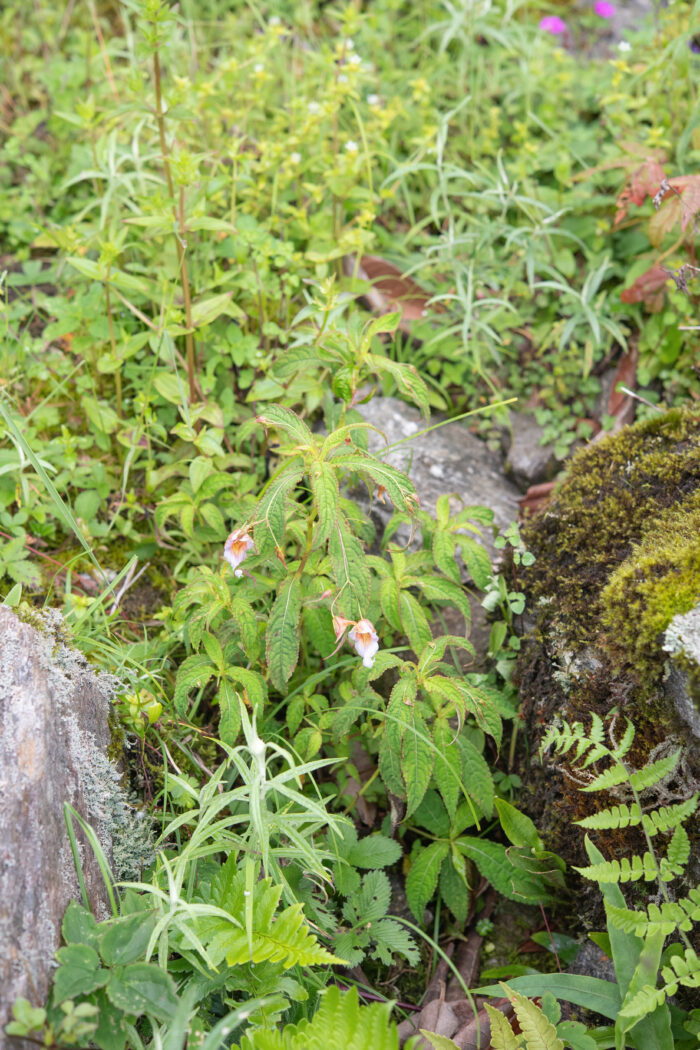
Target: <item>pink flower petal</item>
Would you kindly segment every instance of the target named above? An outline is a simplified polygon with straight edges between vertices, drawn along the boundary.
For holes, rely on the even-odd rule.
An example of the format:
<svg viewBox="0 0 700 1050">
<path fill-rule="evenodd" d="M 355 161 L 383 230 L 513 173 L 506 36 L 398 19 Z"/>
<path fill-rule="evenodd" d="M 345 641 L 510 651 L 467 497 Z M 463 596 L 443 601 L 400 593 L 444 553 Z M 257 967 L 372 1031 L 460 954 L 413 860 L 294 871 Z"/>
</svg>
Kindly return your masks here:
<svg viewBox="0 0 700 1050">
<path fill-rule="evenodd" d="M 616 8 L 614 3 L 608 2 L 608 0 L 597 0 L 594 7 L 595 14 L 604 19 L 609 19 L 613 18 L 616 12 Z"/>
<path fill-rule="evenodd" d="M 553 35 L 561 35 L 567 31 L 566 23 L 558 16 L 544 16 L 539 23 L 539 29 Z"/>
</svg>

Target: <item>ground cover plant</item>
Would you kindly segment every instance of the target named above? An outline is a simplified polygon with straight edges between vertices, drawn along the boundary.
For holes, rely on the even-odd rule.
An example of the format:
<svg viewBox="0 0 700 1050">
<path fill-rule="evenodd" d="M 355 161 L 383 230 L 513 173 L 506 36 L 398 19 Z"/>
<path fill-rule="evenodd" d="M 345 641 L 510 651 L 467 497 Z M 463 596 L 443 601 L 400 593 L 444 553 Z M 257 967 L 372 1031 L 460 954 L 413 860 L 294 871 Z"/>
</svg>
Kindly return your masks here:
<svg viewBox="0 0 700 1050">
<path fill-rule="evenodd" d="M 22 615 L 43 604 L 61 607 L 77 647 L 121 680 L 117 734 L 152 826 L 158 859 L 140 878 L 107 871 L 113 915 L 98 922 L 83 901 L 68 908 L 50 1003 L 17 1002 L 8 1033 L 47 1045 L 137 1047 L 397 1046 L 396 1019 L 418 1005 L 448 944 L 489 927 L 488 894 L 552 912 L 567 893 L 564 867 L 517 805 L 518 696 L 511 676 L 523 599 L 492 562 L 493 512 L 446 493 L 428 508 L 408 475 L 388 465 L 361 408 L 373 396 L 392 393 L 420 409 L 428 429 L 435 408 L 491 438 L 516 398 L 537 417 L 562 460 L 573 443 L 617 424 L 609 402 L 597 406 L 606 369 L 639 389 L 639 416 L 697 400 L 698 62 L 694 3 L 659 8 L 618 46 L 608 35 L 612 4 L 547 7 L 513 1 L 335 4 L 91 0 L 58 7 L 8 5 L 0 16 L 3 63 L 0 229 L 2 320 L 0 423 L 0 570 L 5 601 Z M 497 996 L 512 1004 L 521 1032 L 492 1007 L 473 1011 L 495 1047 L 689 1047 L 697 1044 L 698 1014 L 666 1002 L 680 989 L 698 988 L 698 963 L 687 934 L 698 917 L 697 894 L 634 911 L 610 885 L 626 876 L 664 883 L 688 865 L 683 812 L 654 811 L 649 835 L 674 831 L 665 858 L 648 855 L 614 878 L 591 843 L 591 872 L 606 898 L 617 983 L 597 993 L 605 1027 L 568 1018 L 534 978 L 511 968 Z M 656 770 L 631 770 L 596 722 L 591 732 L 552 730 L 551 742 L 589 764 L 605 757 L 633 792 L 652 786 Z M 488 659 L 477 662 L 469 631 L 474 600 L 492 615 Z M 558 973 L 551 982 L 559 1000 L 590 1005 L 591 986 Z M 532 562 L 514 525 L 494 538 L 516 567 Z M 393 517 L 381 532 L 366 502 L 392 505 Z M 615 820 L 642 819 L 632 805 Z M 682 943 L 663 947 L 676 926 Z"/>
</svg>

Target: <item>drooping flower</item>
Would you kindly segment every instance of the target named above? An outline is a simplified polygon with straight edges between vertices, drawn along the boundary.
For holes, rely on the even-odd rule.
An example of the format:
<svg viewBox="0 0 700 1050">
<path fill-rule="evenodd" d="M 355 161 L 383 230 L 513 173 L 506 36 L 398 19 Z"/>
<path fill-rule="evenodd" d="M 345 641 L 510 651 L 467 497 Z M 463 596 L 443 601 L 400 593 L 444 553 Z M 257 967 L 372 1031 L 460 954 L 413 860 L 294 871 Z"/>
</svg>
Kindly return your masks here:
<svg viewBox="0 0 700 1050">
<path fill-rule="evenodd" d="M 542 18 L 539 24 L 539 29 L 553 35 L 563 35 L 567 30 L 566 23 L 558 16 L 546 16 Z"/>
<path fill-rule="evenodd" d="M 224 546 L 224 557 L 234 570 L 235 577 L 241 577 L 244 573 L 237 567 L 243 562 L 247 556 L 249 551 L 254 548 L 254 542 L 248 533 L 247 528 L 241 528 L 232 532 L 228 537 Z"/>
<path fill-rule="evenodd" d="M 600 17 L 604 19 L 609 19 L 613 18 L 616 12 L 616 8 L 614 3 L 609 2 L 609 0 L 597 0 L 594 6 L 595 13 Z"/>
<path fill-rule="evenodd" d="M 348 626 L 353 626 L 355 622 L 338 615 L 333 615 L 332 621 L 336 642 L 339 642 L 343 636 Z"/>
<path fill-rule="evenodd" d="M 374 657 L 379 648 L 378 641 L 378 635 L 371 621 L 366 619 L 362 619 L 356 622 L 354 627 L 349 633 L 348 638 L 354 645 L 356 651 L 363 659 L 363 665 L 370 669 L 374 664 Z"/>
</svg>

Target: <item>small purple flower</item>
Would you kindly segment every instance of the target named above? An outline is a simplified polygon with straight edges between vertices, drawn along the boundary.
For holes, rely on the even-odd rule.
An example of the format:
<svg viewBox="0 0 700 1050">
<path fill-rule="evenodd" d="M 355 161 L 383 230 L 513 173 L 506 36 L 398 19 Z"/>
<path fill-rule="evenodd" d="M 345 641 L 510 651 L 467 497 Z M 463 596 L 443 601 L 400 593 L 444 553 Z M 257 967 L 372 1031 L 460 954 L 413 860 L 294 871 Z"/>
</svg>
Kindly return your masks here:
<svg viewBox="0 0 700 1050">
<path fill-rule="evenodd" d="M 615 4 L 612 3 L 607 0 L 597 0 L 594 7 L 595 14 L 604 19 L 609 19 L 613 18 L 616 12 Z"/>
<path fill-rule="evenodd" d="M 691 51 L 695 54 L 700 54 L 700 36 L 696 36 L 689 41 L 688 45 Z"/>
<path fill-rule="evenodd" d="M 566 23 L 558 16 L 544 16 L 539 23 L 539 29 L 553 35 L 559 35 L 564 34 L 567 30 Z"/>
</svg>

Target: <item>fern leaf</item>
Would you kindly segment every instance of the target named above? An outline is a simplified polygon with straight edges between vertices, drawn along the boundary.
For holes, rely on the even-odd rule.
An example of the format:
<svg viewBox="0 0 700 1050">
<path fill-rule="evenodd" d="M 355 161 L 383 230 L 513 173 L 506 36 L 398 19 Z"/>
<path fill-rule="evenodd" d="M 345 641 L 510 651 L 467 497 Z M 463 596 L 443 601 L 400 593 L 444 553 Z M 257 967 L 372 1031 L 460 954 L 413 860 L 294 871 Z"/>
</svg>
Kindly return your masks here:
<svg viewBox="0 0 700 1050">
<path fill-rule="evenodd" d="M 627 724 L 620 743 L 613 753 L 614 759 L 621 760 L 629 751 L 635 738 L 635 728 L 632 722 L 627 719 Z"/>
<path fill-rule="evenodd" d="M 621 862 L 616 860 L 602 862 L 582 868 L 575 868 L 584 878 L 601 883 L 622 883 L 632 881 L 637 881 L 642 878 L 649 882 L 657 878 L 658 870 L 654 858 L 650 853 L 646 852 L 642 857 L 635 855 L 631 859 L 624 857 Z"/>
<path fill-rule="evenodd" d="M 662 858 L 660 866 L 660 875 L 663 881 L 670 881 L 677 876 L 682 874 L 688 861 L 690 853 L 690 844 L 688 835 L 682 825 L 677 825 L 668 847 L 667 856 Z"/>
<path fill-rule="evenodd" d="M 698 794 L 681 803 L 672 806 L 660 808 L 642 816 L 642 826 L 647 833 L 652 836 L 658 833 L 664 833 L 674 828 L 697 810 L 698 803 Z"/>
<path fill-rule="evenodd" d="M 564 1050 L 564 1043 L 558 1036 L 555 1026 L 551 1023 L 542 1010 L 526 997 L 512 990 L 505 984 L 504 991 L 513 1006 L 520 1028 L 525 1037 L 526 1050 Z"/>
<path fill-rule="evenodd" d="M 491 1050 L 518 1050 L 519 1044 L 508 1021 L 501 1012 L 486 1002 L 484 1005 L 490 1020 L 491 1030 Z"/>
<path fill-rule="evenodd" d="M 396 1025 L 390 1020 L 391 1002 L 360 1006 L 356 988 L 342 994 L 336 986 L 332 986 L 324 993 L 320 1008 L 310 1022 L 302 1021 L 297 1025 L 286 1025 L 281 1032 L 258 1029 L 246 1032 L 237 1050 L 319 1050 L 330 1047 L 343 1047 L 349 1050 L 358 1050 L 370 1047 L 374 1050 L 398 1050 L 398 1037 Z"/>
<path fill-rule="evenodd" d="M 660 782 L 674 770 L 680 757 L 680 747 L 675 752 L 648 765 L 630 775 L 630 784 L 634 790 L 641 791 Z"/>
<path fill-rule="evenodd" d="M 587 829 L 602 830 L 623 828 L 635 826 L 644 821 L 640 806 L 635 803 L 629 806 L 623 804 L 599 812 L 579 821 L 573 822 Z"/>
<path fill-rule="evenodd" d="M 593 792 L 607 790 L 611 788 L 630 781 L 630 774 L 626 768 L 622 763 L 616 763 L 597 776 L 589 783 L 579 789 L 586 792 Z"/>
<path fill-rule="evenodd" d="M 626 1017 L 642 1018 L 663 1004 L 667 998 L 676 994 L 680 985 L 690 988 L 700 988 L 700 960 L 693 948 L 688 948 L 683 954 L 671 956 L 671 966 L 664 966 L 661 971 L 664 984 L 660 989 L 647 985 L 622 1006 L 620 1014 Z"/>
<path fill-rule="evenodd" d="M 667 937 L 677 928 L 687 933 L 692 927 L 694 921 L 700 921 L 700 889 L 694 888 L 688 897 L 675 902 L 663 902 L 660 907 L 653 903 L 648 906 L 647 911 L 636 911 L 610 905 L 606 909 L 608 917 L 613 924 L 624 932 L 643 937 L 648 933 L 660 931 Z"/>
</svg>

